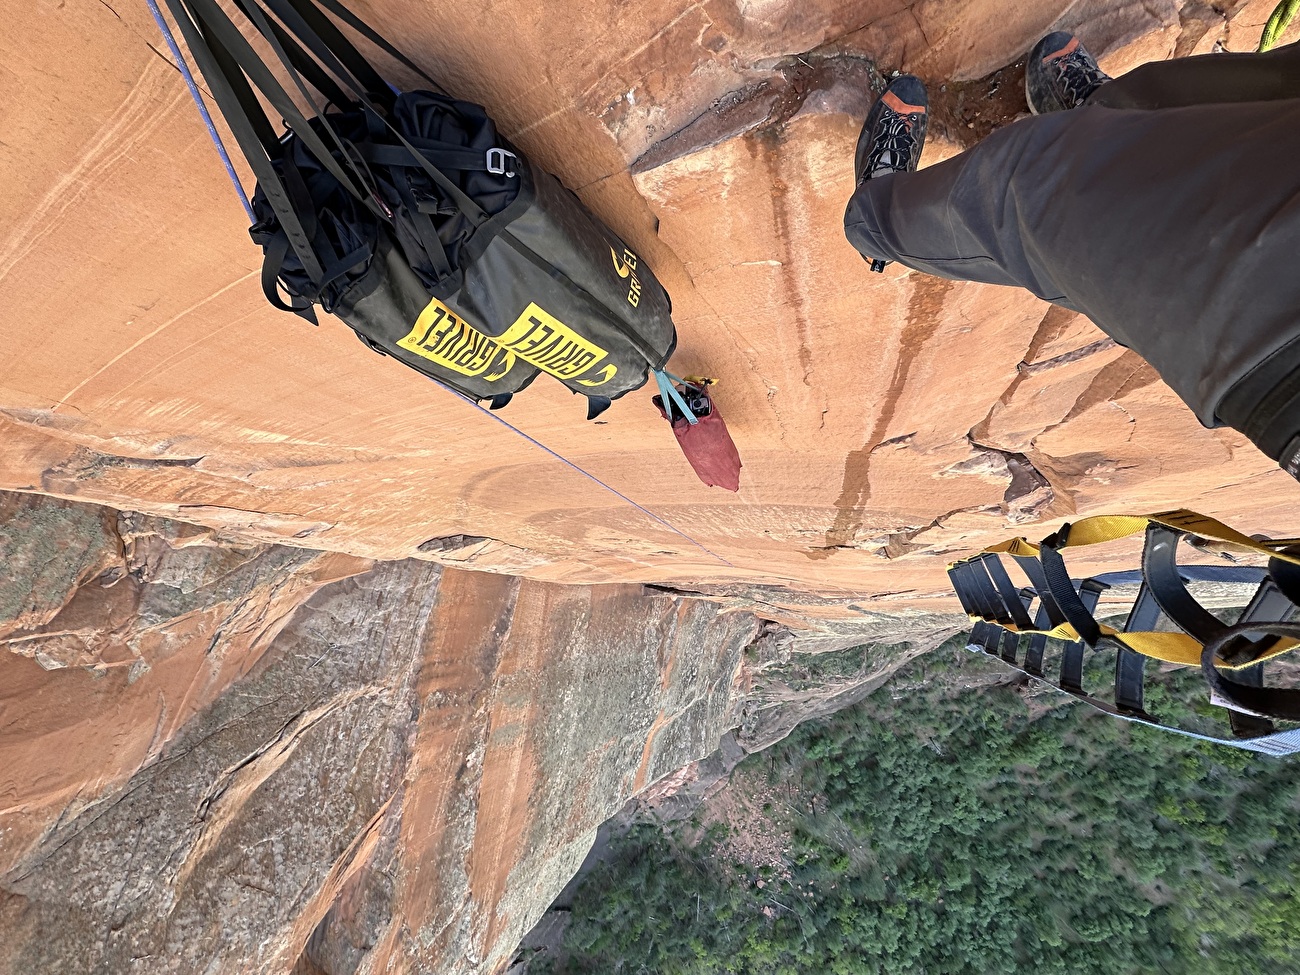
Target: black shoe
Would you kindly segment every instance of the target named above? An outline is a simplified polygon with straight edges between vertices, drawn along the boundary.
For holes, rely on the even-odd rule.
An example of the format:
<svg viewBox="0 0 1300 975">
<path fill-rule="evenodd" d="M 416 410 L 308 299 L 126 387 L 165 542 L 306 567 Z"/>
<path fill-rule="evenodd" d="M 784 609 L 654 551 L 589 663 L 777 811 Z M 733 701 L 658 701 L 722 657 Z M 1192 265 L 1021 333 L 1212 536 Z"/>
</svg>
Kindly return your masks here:
<svg viewBox="0 0 1300 975">
<path fill-rule="evenodd" d="M 1026 67 L 1026 97 L 1030 109 L 1035 115 L 1079 107 L 1099 86 L 1112 79 L 1100 70 L 1096 61 L 1073 34 L 1059 31 L 1047 35 L 1038 42 L 1030 53 Z"/>
<path fill-rule="evenodd" d="M 858 141 L 855 158 L 855 172 L 858 184 L 871 178 L 892 173 L 914 171 L 918 165 L 926 134 L 928 97 L 923 83 L 915 76 L 903 75 L 894 79 L 872 107 L 867 117 Z"/>
<path fill-rule="evenodd" d="M 855 172 L 858 185 L 874 177 L 916 170 L 922 152 L 928 120 L 928 97 L 923 83 L 915 76 L 903 75 L 893 80 L 872 107 L 867 117 L 858 141 L 855 156 Z M 870 264 L 871 271 L 882 273 L 889 262 L 874 258 Z"/>
</svg>

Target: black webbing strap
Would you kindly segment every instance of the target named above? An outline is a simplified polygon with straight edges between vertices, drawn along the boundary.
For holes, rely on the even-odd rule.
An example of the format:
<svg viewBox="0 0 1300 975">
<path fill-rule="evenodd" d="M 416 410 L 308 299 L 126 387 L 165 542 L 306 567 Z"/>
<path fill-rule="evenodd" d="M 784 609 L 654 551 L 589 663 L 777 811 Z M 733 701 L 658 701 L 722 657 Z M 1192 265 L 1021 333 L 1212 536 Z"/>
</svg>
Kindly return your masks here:
<svg viewBox="0 0 1300 975">
<path fill-rule="evenodd" d="M 972 568 L 970 562 L 961 562 L 950 567 L 948 574 L 952 585 L 964 610 L 969 616 L 978 617 L 989 615 L 988 611 L 984 604 L 982 593 L 977 590 L 973 583 Z M 1001 640 L 1002 628 L 981 619 L 974 622 L 970 634 L 970 644 L 986 652 L 994 652 Z"/>
<path fill-rule="evenodd" d="M 259 56 L 225 13 L 213 0 L 168 0 L 180 3 L 192 11 L 196 18 L 227 50 L 241 69 L 281 115 L 287 125 L 311 153 L 351 195 L 382 217 L 387 218 L 375 201 L 357 187 L 352 178 L 342 167 Z M 307 97 L 301 78 L 293 69 L 282 49 L 278 53 Z M 268 25 L 267 38 L 274 48 L 278 44 Z M 333 134 L 332 127 L 325 126 Z"/>
<path fill-rule="evenodd" d="M 1122 646 L 1118 648 L 1115 667 L 1115 704 L 1120 710 L 1144 714 L 1145 657 Z M 1125 631 L 1154 631 L 1161 624 L 1162 611 L 1149 586 L 1143 582 L 1124 626 Z"/>
<path fill-rule="evenodd" d="M 490 172 L 487 160 L 487 152 L 432 140 L 410 138 L 409 142 L 418 151 L 420 156 L 441 168 L 469 172 Z M 372 144 L 360 147 L 361 155 L 369 162 L 389 167 L 420 168 L 420 164 L 412 152 L 401 146 Z"/>
<path fill-rule="evenodd" d="M 393 100 L 393 90 L 347 38 L 311 0 L 265 0 L 268 6 L 312 51 L 321 62 L 340 77 L 345 70 L 363 86 L 374 100 L 389 107 Z"/>
<path fill-rule="evenodd" d="M 295 69 L 330 103 L 340 108 L 346 108 L 350 100 L 336 82 L 311 55 L 307 53 L 294 37 L 278 23 L 272 21 L 270 26 L 280 44 L 289 56 Z M 252 21 L 253 17 L 247 5 L 255 0 L 234 0 L 235 5 Z"/>
<path fill-rule="evenodd" d="M 1227 627 L 1211 641 L 1205 644 L 1202 656 L 1202 670 L 1212 692 L 1232 707 L 1285 720 L 1300 720 L 1300 690 L 1252 686 L 1235 680 L 1217 669 L 1214 661 L 1235 637 L 1251 635 L 1269 635 L 1300 640 L 1300 623 L 1251 621 Z"/>
<path fill-rule="evenodd" d="M 1019 630 L 1031 629 L 1033 625 L 1027 611 L 1027 606 L 1008 575 L 998 555 L 988 554 L 982 559 L 985 569 L 1002 605 L 1004 613 Z M 1000 656 L 1012 664 L 1017 663 L 1019 643 L 1019 634 L 1008 629 L 1002 639 Z"/>
<path fill-rule="evenodd" d="M 1085 646 L 1084 641 L 1075 641 L 1065 645 L 1062 652 L 1059 687 L 1082 695 L 1083 691 L 1082 681 Z M 1077 596 L 1082 611 L 1091 619 L 1101 593 L 1107 586 L 1092 579 L 1086 579 L 1081 583 Z"/>
<path fill-rule="evenodd" d="M 446 94 L 440 86 L 418 65 L 362 20 L 336 0 L 319 0 L 319 4 L 346 24 L 389 55 L 421 76 L 432 85 L 435 92 Z M 312 0 L 291 0 L 300 8 L 313 5 Z"/>
<path fill-rule="evenodd" d="M 1273 578 L 1264 578 L 1238 622 L 1243 624 L 1255 621 L 1288 621 L 1298 608 L 1278 587 Z M 1272 721 L 1229 708 L 1230 723 L 1235 736 L 1241 738 L 1254 738 L 1273 733 L 1276 729 Z M 1231 663 L 1239 663 L 1255 658 L 1275 643 L 1277 637 L 1266 637 L 1259 641 L 1242 637 L 1221 653 L 1220 657 Z M 1234 671 L 1231 679 L 1238 684 L 1251 687 L 1264 687 L 1264 663 Z"/>
<path fill-rule="evenodd" d="M 1071 624 L 1087 646 L 1096 646 L 1102 635 L 1095 617 L 1083 603 L 1070 578 L 1068 570 L 1058 549 L 1067 542 L 1070 526 L 1067 522 L 1057 532 L 1042 541 L 1039 547 L 1043 576 L 1053 600 L 1067 622 Z"/>
<path fill-rule="evenodd" d="M 253 117 L 246 111 L 241 92 L 255 102 L 243 74 L 236 72 L 238 79 L 226 73 L 231 57 L 222 45 L 220 56 L 213 50 L 183 0 L 167 0 L 168 5 L 225 119 L 278 219 L 287 241 L 298 256 L 309 278 L 315 283 L 321 281 L 323 270 L 310 238 L 268 153 L 276 143 L 272 135 L 269 144 L 263 139 L 272 130 L 260 108 Z"/>
<path fill-rule="evenodd" d="M 990 573 L 991 561 L 999 566 L 995 556 L 983 556 L 971 560 L 967 563 L 972 583 L 983 607 L 985 616 L 1004 623 L 1013 622 L 1015 618 L 1010 607 L 1004 599 Z M 996 653 L 1004 659 L 1014 663 L 1017 655 L 1019 634 L 1004 627 L 998 627 L 996 633 L 997 643 L 986 647 L 991 652 Z M 1011 595 L 1015 606 L 1023 611 L 1023 607 L 1012 586 Z"/>
<path fill-rule="evenodd" d="M 1144 586 L 1167 616 L 1184 631 L 1203 644 L 1210 643 L 1227 630 L 1227 626 L 1203 608 L 1188 590 L 1177 565 L 1176 548 L 1182 533 L 1154 522 L 1147 529 L 1142 560 Z M 1283 603 L 1291 603 L 1267 578 L 1257 590 L 1241 621 L 1264 619 L 1270 621 L 1286 617 L 1275 614 L 1285 610 Z M 1236 737 L 1256 737 L 1275 731 L 1272 722 L 1229 708 L 1230 725 Z M 1250 641 L 1243 636 L 1223 645 L 1224 659 L 1252 659 L 1273 644 L 1276 640 Z M 1237 686 L 1263 688 L 1263 669 L 1261 665 L 1233 673 L 1231 682 Z M 1154 626 L 1129 624 L 1127 630 L 1154 630 Z"/>
<path fill-rule="evenodd" d="M 1025 653 L 1024 670 L 1032 676 L 1042 677 L 1042 666 L 1048 639 L 1044 633 L 1036 633 L 1029 638 Z M 1035 617 L 1035 628 L 1041 630 L 1052 629 L 1045 604 L 1039 594 L 1039 608 Z"/>
<path fill-rule="evenodd" d="M 391 216 L 374 186 L 368 170 L 354 158 L 356 149 L 338 134 L 324 113 L 317 113 L 316 120 L 331 138 L 339 152 L 339 156 L 346 161 L 361 187 L 365 190 L 364 194 L 354 187 L 334 155 L 321 142 L 318 150 L 302 134 L 300 129 L 310 132 L 313 139 L 317 138 L 306 118 L 297 112 L 297 107 L 273 78 L 263 62 L 254 55 L 255 68 L 264 73 L 281 93 L 294 115 L 285 114 L 285 119 L 323 165 L 359 200 L 381 219 L 390 219 Z M 269 43 L 305 101 L 312 105 L 310 92 L 257 0 L 247 0 L 242 6 L 252 23 Z M 213 3 L 213 0 L 188 0 L 199 3 Z"/>
<path fill-rule="evenodd" d="M 1300 607 L 1300 566 L 1283 559 L 1271 558 L 1268 565 L 1268 574 L 1282 595 L 1290 601 L 1295 607 Z"/>
<path fill-rule="evenodd" d="M 391 169 L 392 183 L 397 190 L 408 213 L 409 218 L 419 237 L 423 248 L 431 263 L 437 280 L 442 281 L 451 274 L 450 262 L 443 244 L 429 215 L 421 209 L 415 198 L 405 174 Z M 402 152 L 407 152 L 399 147 L 392 147 Z M 374 148 L 373 143 L 367 148 Z"/>
<path fill-rule="evenodd" d="M 1039 608 L 1035 618 L 1035 630 L 1049 630 L 1065 622 L 1065 618 L 1051 596 L 1050 591 L 1038 560 L 1031 556 L 1021 555 L 1012 557 L 1028 578 L 1039 600 Z M 1042 634 L 1034 634 L 1029 640 L 1025 658 L 1025 671 L 1035 676 L 1042 676 L 1042 665 L 1046 650 L 1048 638 Z"/>
<path fill-rule="evenodd" d="M 1038 560 L 1030 555 L 1012 556 L 1034 588 L 1039 598 L 1041 611 L 1045 612 L 1050 626 L 1040 628 L 1050 629 L 1068 621 L 1052 597 L 1046 577 Z"/>
<path fill-rule="evenodd" d="M 489 219 L 489 215 L 448 177 L 434 165 L 421 157 L 418 151 L 404 135 L 393 125 L 388 113 L 377 106 L 363 84 L 348 71 L 342 71 L 338 78 L 345 87 L 351 90 L 357 101 L 383 123 L 386 128 L 409 150 L 413 153 L 420 168 L 442 189 L 450 196 L 460 210 L 477 228 Z M 313 37 L 312 44 L 324 44 L 306 25 L 303 29 Z M 185 2 L 216 6 L 213 0 L 185 0 Z M 291 115 L 286 114 L 285 119 L 296 134 L 298 130 Z M 318 151 L 315 144 L 304 137 L 304 141 L 314 154 Z M 334 6 L 327 4 L 328 9 L 336 13 L 344 9 L 340 5 L 336 11 Z M 374 207 L 373 202 L 367 201 L 353 190 L 355 196 Z M 290 101 L 289 107 L 296 116 L 297 112 Z M 272 77 L 269 83 L 280 89 Z M 328 124 L 321 115 L 320 121 L 328 128 Z M 354 22 L 345 18 L 346 22 L 355 26 Z M 251 50 L 245 42 L 245 47 L 252 56 Z M 357 24 L 362 23 L 349 14 Z M 321 163 L 329 165 L 326 160 L 322 158 Z M 312 132 L 312 139 L 319 143 Z M 273 100 L 278 110 L 280 106 Z M 264 92 L 270 98 L 270 92 Z M 255 84 L 258 78 L 254 77 Z M 336 170 L 331 168 L 332 173 Z"/>
<path fill-rule="evenodd" d="M 1154 522 L 1147 527 L 1142 559 L 1143 578 L 1157 604 L 1174 624 L 1202 644 L 1212 640 L 1222 632 L 1225 625 L 1203 608 L 1187 589 L 1177 566 L 1177 544 L 1183 533 Z"/>
<path fill-rule="evenodd" d="M 963 562 L 950 566 L 947 572 L 950 582 L 964 612 L 969 616 L 980 615 L 980 610 L 966 582 L 966 576 Z"/>
<path fill-rule="evenodd" d="M 1028 614 L 1027 609 L 1001 561 L 997 555 L 989 554 L 983 560 L 989 576 L 1000 597 L 1001 601 L 1014 624 L 1021 630 L 1033 629 L 1033 623 Z"/>
</svg>

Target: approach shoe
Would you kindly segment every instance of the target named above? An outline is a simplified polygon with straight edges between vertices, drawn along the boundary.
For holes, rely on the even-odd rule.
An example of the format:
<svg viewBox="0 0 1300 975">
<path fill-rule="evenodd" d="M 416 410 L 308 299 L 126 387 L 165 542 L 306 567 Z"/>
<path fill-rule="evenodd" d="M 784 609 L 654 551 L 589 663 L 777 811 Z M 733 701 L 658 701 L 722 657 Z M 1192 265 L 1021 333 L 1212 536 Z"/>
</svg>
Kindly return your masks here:
<svg viewBox="0 0 1300 975">
<path fill-rule="evenodd" d="M 1112 79 L 1099 69 L 1096 61 L 1074 35 L 1062 30 L 1049 34 L 1040 40 L 1031 51 L 1026 66 L 1025 84 L 1027 102 L 1032 113 L 1036 115 L 1079 107 L 1099 86 Z"/>
<path fill-rule="evenodd" d="M 923 148 L 928 119 L 928 97 L 923 83 L 913 75 L 901 75 L 893 80 L 871 108 L 858 140 L 855 157 L 855 173 L 859 185 L 871 178 L 897 173 L 916 171 Z M 884 271 L 889 262 L 881 259 L 871 259 L 870 270 L 879 273 Z"/>
<path fill-rule="evenodd" d="M 928 99 L 924 84 L 913 75 L 901 75 L 892 81 L 872 107 L 866 119 L 857 144 L 855 159 L 855 171 L 858 185 L 867 179 L 893 173 L 914 171 L 918 165 L 926 134 Z"/>
</svg>

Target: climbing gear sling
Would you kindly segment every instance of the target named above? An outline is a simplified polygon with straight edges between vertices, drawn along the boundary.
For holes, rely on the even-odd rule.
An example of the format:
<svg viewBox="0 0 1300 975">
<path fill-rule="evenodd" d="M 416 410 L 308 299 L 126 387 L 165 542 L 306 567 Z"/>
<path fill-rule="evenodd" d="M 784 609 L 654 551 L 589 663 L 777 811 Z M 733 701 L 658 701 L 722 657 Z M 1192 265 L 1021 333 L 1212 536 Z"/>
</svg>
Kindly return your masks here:
<svg viewBox="0 0 1300 975">
<path fill-rule="evenodd" d="M 949 578 L 965 610 L 974 622 L 970 642 L 1038 679 L 1045 679 L 1043 664 L 1048 639 L 1063 641 L 1058 688 L 1108 713 L 1178 731 L 1144 709 L 1145 659 L 1152 658 L 1168 663 L 1201 667 L 1212 703 L 1228 709 L 1234 736 L 1251 741 L 1227 743 L 1276 754 L 1300 751 L 1300 731 L 1277 732 L 1271 719 L 1300 721 L 1300 690 L 1264 686 L 1264 664 L 1300 646 L 1300 625 L 1288 621 L 1300 608 L 1300 539 L 1252 539 L 1211 518 L 1182 509 L 1145 516 L 1117 515 L 1091 517 L 1063 527 L 1037 544 L 1016 537 L 949 566 Z M 1060 551 L 1124 538 L 1145 532 L 1138 593 L 1123 629 L 1098 622 L 1095 613 L 1101 593 L 1130 574 L 1116 573 L 1072 581 Z M 1204 608 L 1187 588 L 1188 580 L 1257 583 L 1254 595 L 1235 626 L 1223 623 Z M 1114 700 L 1111 704 L 1087 694 L 1082 687 L 1085 649 L 1116 649 Z M 1267 556 L 1267 569 L 1231 566 L 1178 566 L 1176 550 L 1180 539 L 1213 551 Z M 1029 586 L 1017 589 L 1000 557 L 1008 555 L 1028 579 Z M 1021 637 L 1028 637 L 1023 660 L 1019 657 Z"/>
<path fill-rule="evenodd" d="M 676 340 L 667 293 L 631 250 L 552 176 L 532 164 L 500 134 L 482 107 L 432 90 L 396 91 L 343 33 L 335 18 L 420 75 L 416 64 L 336 0 L 235 0 L 234 5 L 270 49 L 295 90 L 292 95 L 215 0 L 166 0 L 258 183 L 252 202 L 256 220 L 249 234 L 264 249 L 263 288 L 271 304 L 315 321 L 314 304 L 338 316 L 371 348 L 497 409 L 544 371 L 587 399 L 592 418 L 666 364 Z M 283 119 L 289 131 L 278 135 L 262 107 L 259 94 Z M 328 108 L 301 110 L 323 97 Z"/>
</svg>

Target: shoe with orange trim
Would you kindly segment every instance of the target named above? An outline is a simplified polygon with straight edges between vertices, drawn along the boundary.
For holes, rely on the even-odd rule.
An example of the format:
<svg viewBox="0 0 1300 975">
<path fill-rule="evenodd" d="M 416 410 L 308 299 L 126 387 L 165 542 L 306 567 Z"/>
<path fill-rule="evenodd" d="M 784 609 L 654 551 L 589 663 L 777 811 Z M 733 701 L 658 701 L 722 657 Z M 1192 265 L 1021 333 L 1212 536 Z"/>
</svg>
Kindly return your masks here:
<svg viewBox="0 0 1300 975">
<path fill-rule="evenodd" d="M 1026 67 L 1026 97 L 1030 109 L 1035 115 L 1055 111 L 1077 108 L 1100 86 L 1111 79 L 1099 67 L 1096 61 L 1074 35 L 1063 31 L 1048 34 L 1038 42 L 1030 53 Z"/>
<path fill-rule="evenodd" d="M 855 158 L 855 173 L 859 184 L 868 179 L 897 172 L 911 172 L 917 168 L 925 138 L 927 122 L 928 97 L 923 83 L 913 75 L 902 75 L 892 80 L 868 114 L 858 141 Z"/>
<path fill-rule="evenodd" d="M 896 173 L 913 172 L 917 168 L 923 147 L 928 119 L 928 97 L 923 83 L 913 75 L 900 75 L 891 82 L 870 110 L 858 140 L 855 157 L 855 172 L 859 186 L 867 180 Z M 869 259 L 872 272 L 882 273 L 889 263 L 881 259 Z"/>
</svg>

